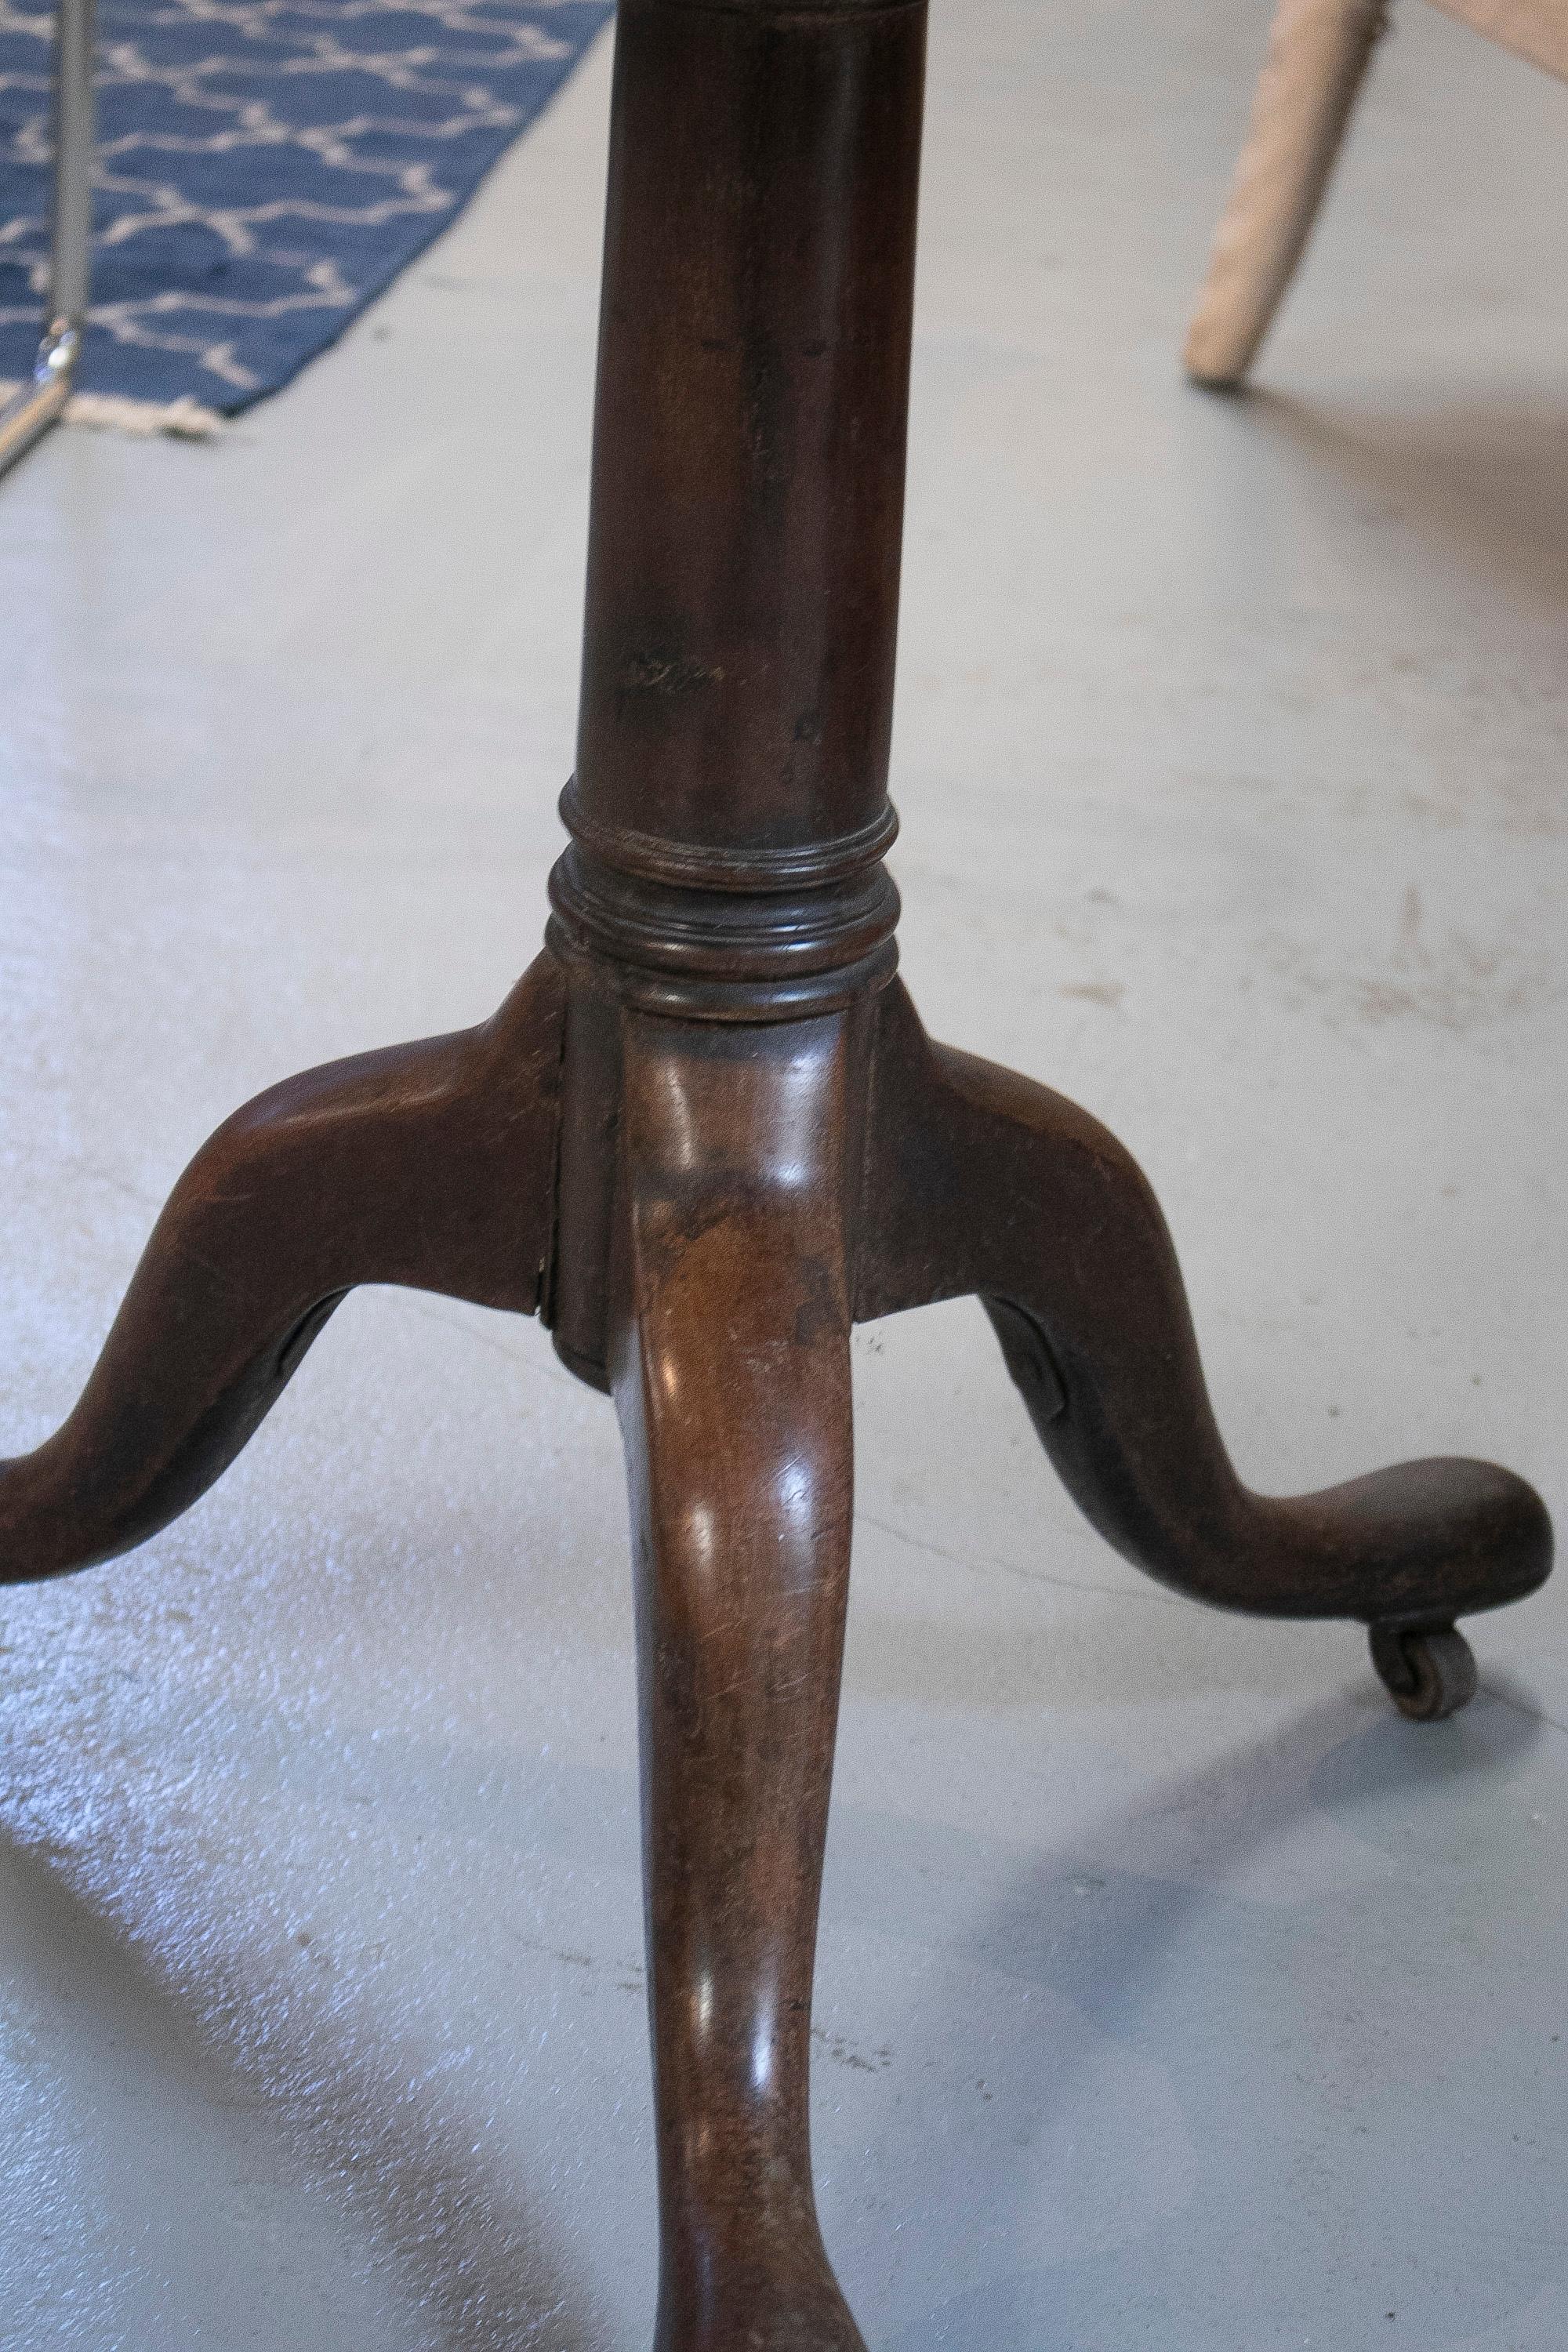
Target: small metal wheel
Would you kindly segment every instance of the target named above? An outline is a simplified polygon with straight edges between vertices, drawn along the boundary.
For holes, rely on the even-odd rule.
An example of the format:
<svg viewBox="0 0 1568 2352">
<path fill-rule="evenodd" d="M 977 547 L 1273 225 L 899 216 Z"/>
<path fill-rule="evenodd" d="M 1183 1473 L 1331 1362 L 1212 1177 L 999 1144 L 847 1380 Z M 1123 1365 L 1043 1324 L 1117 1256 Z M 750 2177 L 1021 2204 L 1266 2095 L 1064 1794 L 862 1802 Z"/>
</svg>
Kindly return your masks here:
<svg viewBox="0 0 1568 2352">
<path fill-rule="evenodd" d="M 1368 1630 L 1373 1664 L 1401 1713 L 1412 1720 L 1436 1721 L 1455 1714 L 1474 1697 L 1478 1685 L 1477 1663 L 1467 1641 L 1454 1627 L 1415 1628 L 1373 1623 Z"/>
</svg>

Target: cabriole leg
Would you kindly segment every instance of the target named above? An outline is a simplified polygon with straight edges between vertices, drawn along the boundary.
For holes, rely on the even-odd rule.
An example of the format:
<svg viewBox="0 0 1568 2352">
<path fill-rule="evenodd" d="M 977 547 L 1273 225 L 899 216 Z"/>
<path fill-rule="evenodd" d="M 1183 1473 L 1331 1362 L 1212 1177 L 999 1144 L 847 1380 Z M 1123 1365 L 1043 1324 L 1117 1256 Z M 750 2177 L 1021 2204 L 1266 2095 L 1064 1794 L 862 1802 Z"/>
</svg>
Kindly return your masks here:
<svg viewBox="0 0 1568 2352">
<path fill-rule="evenodd" d="M 625 1040 L 625 1267 L 611 1368 L 627 1454 L 636 1556 L 643 1737 L 646 1882 L 661 2215 L 661 2281 L 656 2352 L 864 2352 L 823 2247 L 814 2202 L 807 2115 L 810 2019 L 817 1910 L 838 1697 L 850 1538 L 851 1450 L 845 1188 L 847 1022 L 840 1016 L 771 1028 L 695 1029 L 630 1014 Z"/>
<path fill-rule="evenodd" d="M 1225 1608 L 1279 1617 L 1347 1617 L 1380 1629 L 1373 1659 L 1406 1712 L 1429 1717 L 1452 1711 L 1474 1688 L 1449 1638 L 1455 1617 L 1522 1598 L 1545 1580 L 1552 1556 L 1550 1521 L 1534 1490 L 1508 1470 L 1464 1458 L 1412 1461 L 1301 1497 L 1259 1496 L 1238 1479 L 1214 1422 L 1175 1255 L 1156 1200 L 1131 1156 L 1095 1119 L 1048 1089 L 973 1057 L 930 1045 L 900 990 L 888 996 L 876 1056 L 876 1115 L 869 1160 L 859 1313 L 877 1314 L 944 1296 L 982 1296 L 1044 1445 L 1085 1516 L 1130 1559 L 1179 1591 Z"/>
<path fill-rule="evenodd" d="M 402 1284 L 531 1314 L 551 1246 L 563 980 L 554 960 L 542 956 L 491 1022 L 469 1031 L 354 1057 L 296 1076 L 257 1098 L 218 1129 L 182 1176 L 154 1230 L 81 1399 L 59 1430 L 33 1454 L 0 1464 L 0 1583 L 37 1580 L 103 1561 L 143 1541 L 191 1506 L 227 1467 L 266 1415 L 346 1290 L 361 1284 Z"/>
</svg>

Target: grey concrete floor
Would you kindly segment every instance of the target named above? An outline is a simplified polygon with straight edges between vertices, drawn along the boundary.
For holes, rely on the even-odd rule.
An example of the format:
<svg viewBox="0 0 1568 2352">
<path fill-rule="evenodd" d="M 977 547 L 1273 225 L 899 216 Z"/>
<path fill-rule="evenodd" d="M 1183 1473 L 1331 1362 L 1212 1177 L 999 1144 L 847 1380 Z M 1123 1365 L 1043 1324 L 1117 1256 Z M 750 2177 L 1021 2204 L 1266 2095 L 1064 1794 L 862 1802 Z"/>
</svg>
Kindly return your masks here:
<svg viewBox="0 0 1568 2352">
<path fill-rule="evenodd" d="M 1310 265 L 1247 403 L 1189 393 L 1174 358 L 1265 34 L 1262 0 L 939 1 L 935 24 L 897 764 L 906 972 L 934 1030 L 1048 1078 L 1104 1116 L 1145 1160 L 1181 1244 L 1220 1413 L 1246 1475 L 1277 1490 L 1444 1448 L 1503 1457 L 1568 1512 L 1568 950 L 1561 913 L 1568 871 L 1568 94 L 1414 4 L 1384 58 Z M 535 1326 L 381 1292 L 345 1308 L 240 1465 L 189 1517 L 132 1559 L 0 1606 L 0 2340 L 10 2351 L 637 2352 L 650 2329 L 653 2247 L 625 1510 L 611 1411 L 562 1371 Z M 1461 1721 L 1423 1731 L 1391 1714 L 1353 1628 L 1261 1626 L 1173 1602 L 1105 1550 L 1054 1486 L 975 1308 L 960 1305 L 860 1333 L 857 1576 L 820 1976 L 816 2102 L 825 2228 L 875 2352 L 1251 2352 L 1274 2345 L 1559 2352 L 1567 2339 L 1568 1585 L 1473 1627 L 1485 1690 Z M 0 1442 L 28 1446 L 68 1407 L 172 1176 L 234 1102 L 300 1065 L 483 1016 L 535 948 L 572 741 L 608 53 L 605 46 L 457 228 L 324 362 L 215 449 L 58 434 L 0 489 Z"/>
</svg>

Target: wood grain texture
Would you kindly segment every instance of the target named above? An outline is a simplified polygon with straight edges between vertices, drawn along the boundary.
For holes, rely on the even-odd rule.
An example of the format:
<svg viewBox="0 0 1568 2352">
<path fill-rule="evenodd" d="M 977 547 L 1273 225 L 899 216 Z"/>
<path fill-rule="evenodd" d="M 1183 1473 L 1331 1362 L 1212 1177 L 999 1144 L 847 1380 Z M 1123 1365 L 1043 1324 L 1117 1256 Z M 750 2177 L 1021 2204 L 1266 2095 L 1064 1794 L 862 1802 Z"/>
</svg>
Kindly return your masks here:
<svg viewBox="0 0 1568 2352">
<path fill-rule="evenodd" d="M 163 1212 L 81 1399 L 59 1430 L 32 1454 L 0 1465 L 0 1581 L 29 1580 L 103 1561 L 143 1541 L 195 1503 L 253 1435 L 344 1294 L 360 1284 L 399 1284 L 522 1312 L 535 1311 L 551 1242 L 556 1090 L 564 991 L 558 967 L 542 957 L 493 1020 L 478 1029 L 355 1057 L 299 1076 L 260 1096 L 220 1127 L 185 1171 Z"/>
<path fill-rule="evenodd" d="M 483 1028 L 340 1064 L 275 1088 L 222 1129 L 177 1185 L 76 1412 L 38 1453 L 0 1466 L 0 1575 L 37 1578 L 103 1559 L 153 1532 L 212 1483 L 256 1426 L 347 1287 L 399 1282 L 543 1318 L 572 1370 L 615 1397 L 624 1434 L 635 1540 L 661 2252 L 656 2352 L 865 2352 L 819 2231 L 808 2132 L 810 2009 L 850 1559 L 852 1321 L 968 1294 L 984 1299 L 1036 1426 L 1071 1493 L 1110 1543 L 1178 1591 L 1236 1610 L 1362 1619 L 1396 1705 L 1426 1720 L 1463 1705 L 1475 1685 L 1454 1615 L 1522 1597 L 1548 1573 L 1552 1536 L 1540 1499 L 1509 1472 L 1475 1461 L 1413 1463 L 1300 1498 L 1261 1498 L 1237 1479 L 1213 1421 L 1174 1253 L 1150 1187 L 1112 1136 L 1050 1090 L 929 1041 L 896 979 L 886 765 L 891 711 L 923 48 L 920 1 L 624 0 L 617 56 L 580 763 L 543 956 Z"/>
<path fill-rule="evenodd" d="M 815 2214 L 807 2109 L 814 1952 L 847 1596 L 852 1496 L 847 1238 L 851 1084 L 858 1080 L 846 1015 L 752 1031 L 728 1025 L 703 1032 L 631 1014 L 625 1053 L 625 1286 L 614 1345 L 614 1384 L 626 1449 L 635 1546 L 643 1738 L 646 1874 L 663 2254 L 657 2352 L 862 2352 L 861 2340 L 832 2275 Z"/>
<path fill-rule="evenodd" d="M 954 1295 L 982 1297 L 1042 1442 L 1083 1513 L 1119 1551 L 1161 1581 L 1198 1601 L 1252 1614 L 1434 1623 L 1523 1597 L 1543 1581 L 1552 1559 L 1551 1522 L 1532 1488 L 1497 1465 L 1459 1459 L 1415 1461 L 1299 1497 L 1259 1496 L 1238 1479 L 1214 1420 L 1174 1248 L 1152 1191 L 1126 1150 L 1089 1114 L 1041 1085 L 927 1040 L 902 990 L 891 991 L 879 1021 L 858 1312 L 876 1315 Z"/>
</svg>

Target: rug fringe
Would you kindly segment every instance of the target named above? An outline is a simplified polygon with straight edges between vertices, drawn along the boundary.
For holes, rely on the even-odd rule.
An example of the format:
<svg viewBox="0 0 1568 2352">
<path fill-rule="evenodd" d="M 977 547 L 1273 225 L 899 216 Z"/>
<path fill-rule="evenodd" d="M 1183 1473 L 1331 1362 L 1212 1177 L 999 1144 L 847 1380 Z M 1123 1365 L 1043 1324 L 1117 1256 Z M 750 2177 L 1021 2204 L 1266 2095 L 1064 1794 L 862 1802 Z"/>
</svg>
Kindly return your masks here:
<svg viewBox="0 0 1568 2352">
<path fill-rule="evenodd" d="M 162 436 L 194 440 L 206 440 L 225 433 L 228 421 L 220 414 L 185 394 L 167 404 L 85 391 L 73 393 L 63 409 L 61 422 L 94 430 L 111 430 L 142 437 Z M 22 388 L 20 383 L 0 381 L 0 403 Z"/>
</svg>

